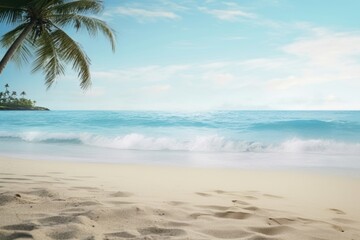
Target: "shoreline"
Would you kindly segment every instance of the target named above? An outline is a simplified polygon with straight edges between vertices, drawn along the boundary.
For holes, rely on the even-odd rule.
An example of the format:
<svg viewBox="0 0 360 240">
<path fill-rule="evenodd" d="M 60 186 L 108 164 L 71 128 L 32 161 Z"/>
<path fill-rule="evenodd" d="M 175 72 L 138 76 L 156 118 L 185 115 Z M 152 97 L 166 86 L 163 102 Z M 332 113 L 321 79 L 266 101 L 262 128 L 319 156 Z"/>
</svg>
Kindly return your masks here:
<svg viewBox="0 0 360 240">
<path fill-rule="evenodd" d="M 245 171 L 268 171 L 291 172 L 297 172 L 339 176 L 360 178 L 360 167 L 356 166 L 344 166 L 340 167 L 337 165 L 332 166 L 314 165 L 299 165 L 283 162 L 270 162 L 264 165 L 264 160 L 267 155 L 272 157 L 271 161 L 274 160 L 272 155 L 278 155 L 278 153 L 255 153 L 251 156 L 245 156 L 246 153 L 207 153 L 199 152 L 195 153 L 181 152 L 152 151 L 122 150 L 127 153 L 116 157 L 123 157 L 127 160 L 102 159 L 102 161 L 98 158 L 73 157 L 63 156 L 33 155 L 29 156 L 24 153 L 20 154 L 16 154 L 10 153 L 6 154 L 0 153 L 0 159 L 11 159 L 23 161 L 48 162 L 52 162 L 82 164 L 88 164 L 138 166 L 161 167 L 177 168 L 198 169 L 232 170 Z M 231 162 L 225 158 L 220 161 L 214 162 L 213 159 L 217 159 L 222 156 L 226 156 L 230 154 L 243 154 L 243 158 L 238 160 L 238 162 L 233 161 Z M 179 159 L 188 156 L 193 156 L 193 158 L 199 158 L 202 160 L 193 162 L 189 161 L 180 162 Z M 311 156 L 314 160 L 317 154 L 304 154 L 299 156 L 305 158 Z M 262 161 L 256 162 L 257 157 L 261 157 Z M 284 158 L 292 155 L 284 155 Z M 200 158 L 206 156 L 211 158 Z M 249 157 L 249 159 L 242 159 L 245 157 Z M 153 159 L 158 158 L 158 160 Z M 167 159 L 172 159 L 171 161 Z"/>
<path fill-rule="evenodd" d="M 12 234 L 25 234 L 28 238 L 41 239 L 122 239 L 290 239 L 360 239 L 360 194 L 358 190 L 360 185 L 360 178 L 296 170 L 266 170 L 197 168 L 135 164 L 101 163 L 67 162 L 39 160 L 25 160 L 0 157 L 0 238 L 11 239 Z"/>
</svg>

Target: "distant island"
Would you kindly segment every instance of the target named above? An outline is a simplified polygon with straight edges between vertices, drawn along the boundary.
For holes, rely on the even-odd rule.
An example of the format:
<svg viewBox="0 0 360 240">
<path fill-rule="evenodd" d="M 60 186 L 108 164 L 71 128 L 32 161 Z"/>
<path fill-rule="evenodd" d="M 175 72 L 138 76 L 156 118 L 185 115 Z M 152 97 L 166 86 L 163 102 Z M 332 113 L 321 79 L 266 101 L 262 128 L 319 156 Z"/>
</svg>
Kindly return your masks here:
<svg viewBox="0 0 360 240">
<path fill-rule="evenodd" d="M 36 101 L 34 101 L 30 99 L 25 98 L 26 94 L 23 90 L 20 94 L 20 98 L 16 97 L 18 95 L 16 91 L 10 91 L 9 88 L 10 88 L 9 84 L 5 84 L 5 90 L 4 92 L 0 92 L 0 111 L 3 110 L 30 110 L 45 111 L 49 111 L 49 109 L 48 108 L 36 106 Z"/>
</svg>

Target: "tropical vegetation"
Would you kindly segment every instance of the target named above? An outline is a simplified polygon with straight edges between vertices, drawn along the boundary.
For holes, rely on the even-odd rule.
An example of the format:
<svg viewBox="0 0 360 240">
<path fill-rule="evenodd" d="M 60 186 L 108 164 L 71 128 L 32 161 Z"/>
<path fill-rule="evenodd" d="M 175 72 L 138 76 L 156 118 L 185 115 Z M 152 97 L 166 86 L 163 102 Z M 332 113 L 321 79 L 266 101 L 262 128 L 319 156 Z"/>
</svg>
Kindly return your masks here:
<svg viewBox="0 0 360 240">
<path fill-rule="evenodd" d="M 66 33 L 63 29 L 70 27 L 78 31 L 83 29 L 87 31 L 92 38 L 100 32 L 109 40 L 113 51 L 115 50 L 115 40 L 113 31 L 105 22 L 92 16 L 103 12 L 103 2 L 100 0 L 1 0 L 0 5 L 0 22 L 17 26 L 0 38 L 0 44 L 8 49 L 4 56 L 0 62 L 0 74 L 9 60 L 13 60 L 20 65 L 27 63 L 34 57 L 33 66 L 33 72 L 42 71 L 45 75 L 45 83 L 48 88 L 55 82 L 58 76 L 64 74 L 66 64 L 71 64 L 72 68 L 78 73 L 81 88 L 85 89 L 89 87 L 91 83 L 90 68 L 90 60 L 79 44 Z"/>
<path fill-rule="evenodd" d="M 25 98 L 27 92 L 23 91 L 20 94 L 20 98 L 18 98 L 18 95 L 16 91 L 10 91 L 10 87 L 8 83 L 5 86 L 5 91 L 1 91 L 0 94 L 0 110 L 49 110 L 46 108 L 36 106 L 36 101 L 34 101 L 30 99 Z"/>
</svg>

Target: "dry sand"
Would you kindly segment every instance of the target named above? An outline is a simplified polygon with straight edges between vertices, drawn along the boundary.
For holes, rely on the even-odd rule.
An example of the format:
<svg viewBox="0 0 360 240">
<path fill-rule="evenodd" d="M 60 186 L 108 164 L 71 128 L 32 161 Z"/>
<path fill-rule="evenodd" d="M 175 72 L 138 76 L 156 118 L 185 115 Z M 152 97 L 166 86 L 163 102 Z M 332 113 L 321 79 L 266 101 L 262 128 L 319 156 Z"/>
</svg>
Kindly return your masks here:
<svg viewBox="0 0 360 240">
<path fill-rule="evenodd" d="M 340 239 L 360 240 L 360 177 L 325 174 L 312 171 L 274 170 L 253 170 L 207 169 L 134 165 L 81 163 L 24 160 L 0 158 L 0 240 L 25 239 L 216 239 L 296 239 L 303 240 Z"/>
</svg>

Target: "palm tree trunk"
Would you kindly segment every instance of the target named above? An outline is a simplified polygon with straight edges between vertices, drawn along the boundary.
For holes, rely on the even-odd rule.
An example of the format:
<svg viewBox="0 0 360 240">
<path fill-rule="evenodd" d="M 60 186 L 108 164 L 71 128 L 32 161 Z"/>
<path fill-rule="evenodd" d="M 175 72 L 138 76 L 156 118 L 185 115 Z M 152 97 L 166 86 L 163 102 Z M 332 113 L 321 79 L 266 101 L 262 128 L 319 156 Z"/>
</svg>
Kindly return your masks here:
<svg viewBox="0 0 360 240">
<path fill-rule="evenodd" d="M 28 34 L 32 29 L 36 22 L 32 21 L 26 27 L 14 42 L 5 54 L 1 61 L 0 62 L 0 74 L 1 74 L 6 65 L 14 54 L 17 49 L 24 40 Z"/>
</svg>

